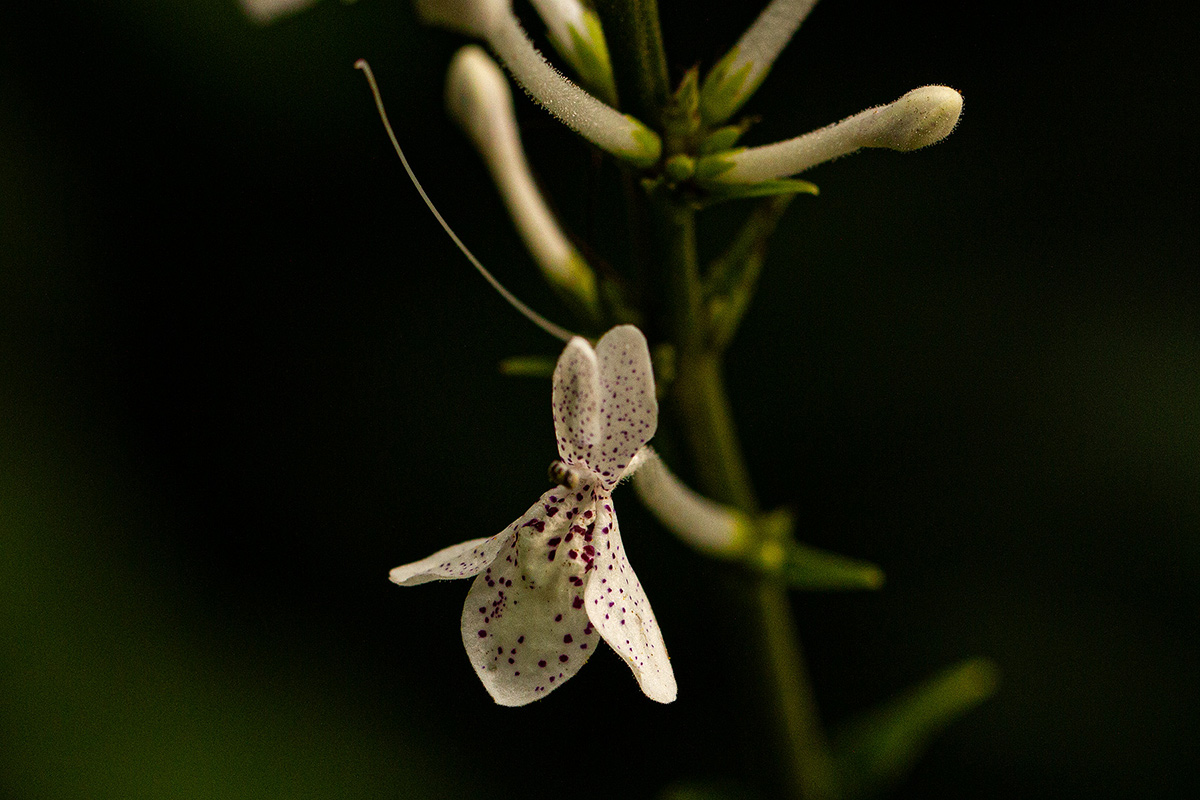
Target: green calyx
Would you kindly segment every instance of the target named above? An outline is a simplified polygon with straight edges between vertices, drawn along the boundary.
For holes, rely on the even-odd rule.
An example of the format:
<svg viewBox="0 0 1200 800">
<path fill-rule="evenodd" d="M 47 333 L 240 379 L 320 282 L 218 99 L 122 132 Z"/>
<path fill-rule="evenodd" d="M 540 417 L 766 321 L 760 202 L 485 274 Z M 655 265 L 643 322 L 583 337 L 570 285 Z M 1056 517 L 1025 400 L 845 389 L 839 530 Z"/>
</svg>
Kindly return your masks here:
<svg viewBox="0 0 1200 800">
<path fill-rule="evenodd" d="M 749 77 L 753 67 L 752 62 L 747 62 L 734 69 L 738 57 L 739 49 L 735 46 L 715 65 L 705 78 L 700 90 L 699 105 L 700 114 L 705 125 L 711 127 L 719 125 L 731 117 L 741 106 L 756 87 L 749 86 Z"/>
<path fill-rule="evenodd" d="M 611 59 L 599 19 L 594 11 L 586 10 L 584 18 L 586 31 L 581 33 L 574 25 L 569 27 L 571 41 L 567 47 L 564 43 L 555 42 L 556 47 L 572 64 L 582 84 L 603 101 L 615 107 L 618 103 L 618 97 L 612 69 Z"/>
<path fill-rule="evenodd" d="M 616 153 L 634 166 L 640 168 L 648 168 L 657 163 L 661 157 L 663 149 L 661 137 L 634 117 L 625 114 L 626 119 L 632 123 L 630 135 L 636 145 L 631 151 Z"/>
</svg>

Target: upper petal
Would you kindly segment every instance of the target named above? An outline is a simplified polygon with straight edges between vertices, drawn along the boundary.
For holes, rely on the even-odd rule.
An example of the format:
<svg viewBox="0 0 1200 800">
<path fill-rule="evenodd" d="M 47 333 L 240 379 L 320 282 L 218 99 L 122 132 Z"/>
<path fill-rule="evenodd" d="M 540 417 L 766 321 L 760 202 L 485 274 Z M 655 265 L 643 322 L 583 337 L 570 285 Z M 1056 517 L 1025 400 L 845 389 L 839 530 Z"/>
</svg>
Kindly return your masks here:
<svg viewBox="0 0 1200 800">
<path fill-rule="evenodd" d="M 599 368 L 595 352 L 584 338 L 576 337 L 569 341 L 558 361 L 553 376 L 552 407 L 560 457 L 568 464 L 585 464 L 593 470 L 600 434 L 600 397 Z"/>
<path fill-rule="evenodd" d="M 514 535 L 507 537 L 495 561 L 478 576 L 467 597 L 462 614 L 462 639 L 474 670 L 497 703 L 508 706 L 524 705 L 548 694 L 576 673 L 593 653 L 600 639 L 583 605 L 584 572 L 590 559 L 584 552 L 584 535 L 591 536 L 588 526 L 595 518 L 595 500 L 592 491 L 569 492 L 560 487 L 548 491 L 531 510 L 513 525 Z"/>
<path fill-rule="evenodd" d="M 454 579 L 474 576 L 494 561 L 510 531 L 506 530 L 500 534 L 489 538 L 474 539 L 447 547 L 424 559 L 394 568 L 390 573 L 390 579 L 399 585 L 412 586 L 436 580 Z"/>
<path fill-rule="evenodd" d="M 654 701 L 666 703 L 676 700 L 677 687 L 665 645 L 650 603 L 625 555 L 610 497 L 602 496 L 597 505 L 598 517 L 593 541 L 596 553 L 584 595 L 587 612 L 592 624 L 604 639 L 630 666 L 643 692 Z"/>
<path fill-rule="evenodd" d="M 599 340 L 595 352 L 599 367 L 600 400 L 599 423 L 599 450 L 588 463 L 599 474 L 610 491 L 615 486 L 638 451 L 656 432 L 658 410 L 652 366 L 646 339 L 639 329 L 631 325 L 622 325 L 612 329 Z"/>
</svg>

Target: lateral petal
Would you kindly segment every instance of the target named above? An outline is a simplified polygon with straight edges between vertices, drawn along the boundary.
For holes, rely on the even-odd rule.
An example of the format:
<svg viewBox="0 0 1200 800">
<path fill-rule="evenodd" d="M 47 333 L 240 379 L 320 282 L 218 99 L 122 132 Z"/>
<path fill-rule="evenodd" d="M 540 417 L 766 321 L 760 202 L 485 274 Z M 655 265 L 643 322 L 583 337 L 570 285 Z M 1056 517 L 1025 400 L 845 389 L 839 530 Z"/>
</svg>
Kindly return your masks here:
<svg viewBox="0 0 1200 800">
<path fill-rule="evenodd" d="M 676 699 L 677 687 L 665 645 L 650 603 L 626 557 L 610 497 L 601 497 L 598 503 L 598 516 L 593 543 L 596 549 L 594 564 L 587 583 L 584 599 L 589 618 L 602 637 L 629 665 L 644 694 L 656 702 L 669 703 Z"/>
<path fill-rule="evenodd" d="M 494 561 L 508 534 L 507 530 L 490 538 L 475 539 L 449 546 L 421 560 L 396 567 L 390 571 L 390 580 L 402 586 L 413 586 L 433 581 L 473 577 Z"/>
</svg>

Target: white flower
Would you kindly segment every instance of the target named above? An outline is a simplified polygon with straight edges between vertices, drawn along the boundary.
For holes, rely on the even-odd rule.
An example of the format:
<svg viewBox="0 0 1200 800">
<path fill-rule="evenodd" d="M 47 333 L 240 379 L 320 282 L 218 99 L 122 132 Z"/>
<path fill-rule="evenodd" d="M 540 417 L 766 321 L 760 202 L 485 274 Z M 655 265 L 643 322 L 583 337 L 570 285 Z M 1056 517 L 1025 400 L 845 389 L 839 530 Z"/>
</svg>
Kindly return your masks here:
<svg viewBox="0 0 1200 800">
<path fill-rule="evenodd" d="M 496 702 L 508 706 L 524 705 L 550 693 L 578 671 L 603 639 L 628 663 L 645 695 L 659 702 L 672 702 L 678 693 L 672 669 L 652 608 L 626 557 L 610 495 L 657 427 L 657 405 L 646 339 L 635 326 L 616 327 L 601 338 L 595 350 L 581 337 L 570 340 L 554 371 L 552 404 L 564 485 L 548 490 L 524 515 L 498 535 L 450 546 L 423 560 L 391 570 L 391 581 L 408 586 L 435 580 L 477 576 L 467 596 L 462 617 L 462 639 L 474 669 Z"/>
</svg>

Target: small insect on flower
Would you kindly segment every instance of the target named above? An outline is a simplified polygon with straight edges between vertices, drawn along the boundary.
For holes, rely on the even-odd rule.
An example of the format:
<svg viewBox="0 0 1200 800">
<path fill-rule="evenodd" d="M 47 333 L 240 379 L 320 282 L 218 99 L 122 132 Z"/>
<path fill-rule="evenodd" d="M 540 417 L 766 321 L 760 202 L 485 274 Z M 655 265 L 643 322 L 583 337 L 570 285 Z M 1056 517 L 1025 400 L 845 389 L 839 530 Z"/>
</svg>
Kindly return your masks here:
<svg viewBox="0 0 1200 800">
<path fill-rule="evenodd" d="M 549 480 L 553 483 L 571 490 L 577 490 L 584 478 L 584 471 L 577 466 L 570 466 L 559 460 L 555 460 L 550 465 L 548 471 Z"/>
<path fill-rule="evenodd" d="M 392 569 L 391 581 L 409 586 L 436 580 L 475 577 L 463 608 L 461 636 L 474 670 L 498 704 L 517 707 L 541 698 L 578 672 L 603 638 L 627 663 L 646 696 L 663 704 L 676 699 L 676 683 L 654 612 L 625 554 L 611 495 L 657 427 L 657 407 L 650 358 L 644 335 L 633 325 L 612 328 L 593 348 L 580 336 L 570 339 L 554 371 L 552 403 L 560 461 L 551 466 L 551 477 L 558 485 L 546 492 L 522 517 L 496 536 L 467 541 L 444 549 L 423 560 Z"/>
</svg>

